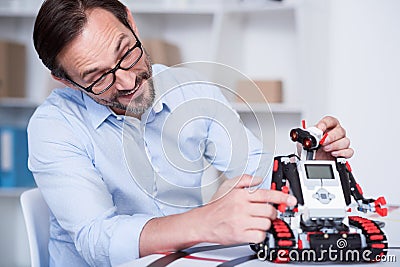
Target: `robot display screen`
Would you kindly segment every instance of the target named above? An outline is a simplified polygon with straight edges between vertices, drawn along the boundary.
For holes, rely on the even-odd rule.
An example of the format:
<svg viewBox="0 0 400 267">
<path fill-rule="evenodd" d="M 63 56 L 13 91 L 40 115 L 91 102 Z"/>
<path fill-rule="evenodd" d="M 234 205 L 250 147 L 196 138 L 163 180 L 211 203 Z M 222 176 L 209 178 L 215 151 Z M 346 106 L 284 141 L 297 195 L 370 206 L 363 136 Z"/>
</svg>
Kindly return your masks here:
<svg viewBox="0 0 400 267">
<path fill-rule="evenodd" d="M 332 166 L 328 164 L 305 164 L 305 167 L 308 180 L 309 179 L 334 179 L 333 170 L 332 171 Z"/>
</svg>

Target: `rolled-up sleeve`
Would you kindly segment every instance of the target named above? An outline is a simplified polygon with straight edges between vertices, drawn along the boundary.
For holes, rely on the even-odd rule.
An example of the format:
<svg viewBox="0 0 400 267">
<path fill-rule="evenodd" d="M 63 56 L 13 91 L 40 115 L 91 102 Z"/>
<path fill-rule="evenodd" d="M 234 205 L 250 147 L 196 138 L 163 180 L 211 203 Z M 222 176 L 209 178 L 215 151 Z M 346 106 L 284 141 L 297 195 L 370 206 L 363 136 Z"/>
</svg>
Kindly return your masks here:
<svg viewBox="0 0 400 267">
<path fill-rule="evenodd" d="M 120 265 L 125 262 L 131 261 L 136 258 L 139 258 L 139 240 L 141 231 L 144 226 L 152 217 L 144 214 L 138 214 L 131 216 L 119 216 L 122 217 L 119 221 L 116 226 L 110 242 L 110 261 L 112 266 Z"/>
</svg>

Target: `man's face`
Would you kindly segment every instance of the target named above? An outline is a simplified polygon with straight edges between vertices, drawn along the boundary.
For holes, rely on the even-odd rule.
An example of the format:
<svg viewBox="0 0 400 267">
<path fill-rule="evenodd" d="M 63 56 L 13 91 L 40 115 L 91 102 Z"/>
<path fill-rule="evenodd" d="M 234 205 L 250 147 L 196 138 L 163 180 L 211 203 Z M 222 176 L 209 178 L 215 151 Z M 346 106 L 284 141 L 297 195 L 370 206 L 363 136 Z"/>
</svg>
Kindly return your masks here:
<svg viewBox="0 0 400 267">
<path fill-rule="evenodd" d="M 136 40 L 132 32 L 124 25 L 111 13 L 102 9 L 97 8 L 88 12 L 88 20 L 81 34 L 68 45 L 62 51 L 58 57 L 59 61 L 71 79 L 77 83 L 86 87 L 90 85 L 105 73 L 113 68 L 128 50 L 135 45 Z M 128 70 L 124 70 L 120 69 L 116 71 L 116 81 L 107 91 L 99 95 L 88 94 L 92 99 L 101 104 L 109 106 L 118 114 L 123 114 L 127 111 L 132 115 L 137 117 L 152 105 L 154 98 L 154 89 L 150 79 L 152 75 L 150 59 L 144 51 L 143 55 L 134 67 Z"/>
</svg>

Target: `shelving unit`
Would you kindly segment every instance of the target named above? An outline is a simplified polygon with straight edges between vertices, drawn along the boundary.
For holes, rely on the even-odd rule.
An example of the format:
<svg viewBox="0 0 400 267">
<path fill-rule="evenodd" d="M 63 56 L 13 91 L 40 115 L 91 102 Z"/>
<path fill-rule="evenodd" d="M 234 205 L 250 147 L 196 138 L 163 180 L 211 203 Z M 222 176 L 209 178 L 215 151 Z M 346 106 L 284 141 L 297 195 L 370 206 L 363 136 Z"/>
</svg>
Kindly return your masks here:
<svg viewBox="0 0 400 267">
<path fill-rule="evenodd" d="M 20 108 L 33 109 L 37 107 L 40 103 L 38 102 L 36 102 L 26 98 L 0 98 L 0 108 Z"/>
<path fill-rule="evenodd" d="M 280 2 L 270 1 L 216 1 L 194 0 L 179 1 L 145 0 L 124 0 L 125 4 L 130 8 L 138 25 L 140 38 L 162 38 L 180 47 L 183 62 L 201 61 L 216 62 L 231 66 L 250 78 L 255 79 L 282 79 L 284 83 L 284 103 L 272 105 L 272 109 L 278 129 L 281 123 L 280 118 L 290 119 L 292 124 L 297 124 L 301 116 L 301 110 L 297 103 L 300 89 L 298 75 L 298 63 L 296 43 L 298 38 L 297 25 L 297 10 L 302 1 L 288 0 Z M 27 100 L 0 100 L 0 108 L 32 109 L 48 95 L 50 79 L 48 72 L 38 59 L 32 45 L 31 34 L 35 15 L 38 9 L 30 5 L 23 8 L 0 8 L 0 22 L 4 22 L 5 26 L 0 26 L 0 38 L 10 38 L 27 43 L 28 54 Z M 240 113 L 249 113 L 240 106 L 234 103 Z M 236 81 L 232 78 L 230 88 L 236 87 Z M 212 77 L 216 79 L 228 80 L 232 77 Z M 255 110 L 261 112 L 261 106 Z M 11 26 L 11 33 L 6 29 Z"/>
<path fill-rule="evenodd" d="M 206 0 L 124 0 L 125 4 L 131 9 L 139 29 L 140 38 L 160 38 L 177 45 L 180 49 L 183 62 L 201 61 L 216 62 L 230 66 L 252 79 L 282 79 L 284 86 L 283 104 L 269 104 L 274 118 L 266 116 L 270 112 L 265 104 L 251 104 L 252 111 L 244 104 L 232 102 L 232 104 L 250 130 L 256 132 L 259 126 L 254 119 L 254 114 L 266 117 L 265 123 L 262 127 L 262 138 L 268 149 L 285 154 L 293 152 L 293 146 L 289 140 L 288 133 L 291 127 L 299 124 L 302 117 L 302 110 L 298 104 L 299 94 L 302 89 L 298 77 L 298 20 L 297 11 L 303 0 L 285 0 L 281 2 L 270 1 Z M 52 86 L 51 77 L 38 58 L 32 44 L 32 34 L 35 17 L 40 5 L 35 6 L 32 0 L 27 5 L 11 8 L 0 7 L 0 39 L 14 40 L 27 45 L 27 99 L 0 99 L 0 123 L 15 123 L 26 126 L 29 118 L 35 109 L 47 96 Z M 12 221 L 19 221 L 17 225 L 2 238 L 9 249 L 6 254 L 1 253 L 0 265 L 29 266 L 29 257 L 27 251 L 26 237 L 18 235 L 17 239 L 12 241 L 16 232 L 25 234 L 23 227 L 21 212 L 18 208 L 18 198 L 21 191 L 17 189 L 9 191 L 0 190 L 0 205 L 5 213 L 10 214 L 10 220 L 5 220 L 1 229 L 7 229 Z M 215 80 L 229 80 L 231 89 L 235 87 L 236 80 L 231 77 L 216 76 L 210 68 L 210 73 Z M 20 254 L 13 256 L 17 247 Z"/>
<path fill-rule="evenodd" d="M 242 72 L 244 76 L 254 79 L 281 79 L 283 83 L 283 104 L 271 104 L 271 111 L 275 117 L 274 122 L 276 129 L 276 143 L 282 147 L 278 152 L 287 152 L 291 147 L 285 145 L 287 141 L 286 137 L 287 125 L 298 125 L 301 119 L 301 83 L 298 77 L 300 56 L 298 49 L 299 36 L 298 9 L 303 4 L 301 0 L 286 0 L 281 2 L 269 1 L 216 1 L 194 0 L 179 1 L 157 0 L 124 0 L 125 4 L 129 7 L 133 14 L 139 29 L 140 38 L 161 38 L 180 47 L 183 62 L 204 61 L 225 64 Z M 35 15 L 39 8 L 8 9 L 0 8 L 0 22 L 4 22 L 0 28 L 0 38 L 11 38 L 26 43 L 28 51 L 27 100 L 0 100 L 0 108 L 13 110 L 18 109 L 29 112 L 48 95 L 51 79 L 48 72 L 38 59 L 31 41 L 31 34 Z M 233 103 L 246 124 L 249 111 L 242 105 Z M 218 76 L 212 79 L 230 81 L 229 88 L 235 88 L 236 84 L 235 78 Z M 261 105 L 255 104 L 255 112 L 262 112 L 265 108 Z M 211 76 L 216 74 L 210 69 Z M 279 137 L 284 133 L 285 138 Z M 275 146 L 271 142 L 270 147 Z"/>
<path fill-rule="evenodd" d="M 279 69 L 283 62 L 287 61 L 287 57 L 280 60 L 280 64 L 270 63 L 262 57 L 267 54 L 267 50 L 278 54 L 288 54 L 293 55 L 295 48 L 287 46 L 283 43 L 277 45 L 269 43 L 268 48 L 263 50 L 263 44 L 254 42 L 250 44 L 245 40 L 253 38 L 252 28 L 257 24 L 266 24 L 261 26 L 266 29 L 256 34 L 260 36 L 267 36 L 272 35 L 279 43 L 282 36 L 274 31 L 270 32 L 269 26 L 270 18 L 283 17 L 282 21 L 278 19 L 273 23 L 281 25 L 283 20 L 287 20 L 283 26 L 286 35 L 296 35 L 295 29 L 296 25 L 296 9 L 301 1 L 285 1 L 281 2 L 266 1 L 261 5 L 259 0 L 252 4 L 247 4 L 237 1 L 140 1 L 124 1 L 133 13 L 138 25 L 142 38 L 155 37 L 162 38 L 177 44 L 181 49 L 184 62 L 190 61 L 203 60 L 219 62 L 237 68 L 250 76 L 262 76 L 249 68 L 247 58 L 253 58 L 252 50 L 261 55 L 260 62 L 254 61 L 256 65 L 262 64 L 269 69 L 276 69 L 275 73 L 270 71 L 263 74 L 278 76 L 285 79 L 293 80 L 292 75 L 297 64 L 294 58 L 283 64 L 285 69 Z M 0 38 L 14 36 L 16 40 L 27 43 L 29 52 L 28 87 L 35 81 L 45 81 L 48 77 L 48 72 L 44 70 L 33 49 L 31 42 L 31 28 L 38 8 L 27 7 L 22 9 L 12 8 L 8 9 L 0 8 L 0 20 L 13 25 L 11 32 L 0 27 Z M 47 93 L 39 92 L 37 88 L 28 88 L 28 97 L 40 103 Z M 270 61 L 279 61 L 272 57 Z M 289 81 L 290 87 L 293 82 Z M 296 91 L 289 88 L 290 91 Z M 288 30 L 293 32 L 287 33 Z"/>
</svg>

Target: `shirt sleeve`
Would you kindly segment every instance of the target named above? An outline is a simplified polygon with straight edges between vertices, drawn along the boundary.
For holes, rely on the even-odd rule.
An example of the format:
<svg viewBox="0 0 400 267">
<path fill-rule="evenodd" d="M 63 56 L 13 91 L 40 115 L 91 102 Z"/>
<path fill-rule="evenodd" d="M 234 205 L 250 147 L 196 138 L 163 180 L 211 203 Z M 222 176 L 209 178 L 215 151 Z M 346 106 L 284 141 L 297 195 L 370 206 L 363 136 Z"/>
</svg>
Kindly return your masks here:
<svg viewBox="0 0 400 267">
<path fill-rule="evenodd" d="M 96 169 L 92 160 L 90 142 L 84 142 L 85 138 L 91 138 L 84 135 L 84 129 L 78 129 L 71 118 L 66 119 L 56 107 L 52 106 L 46 108 L 46 112 L 36 112 L 30 121 L 28 128 L 29 158 L 28 164 L 43 195 L 51 211 L 60 225 L 69 235 L 74 243 L 77 250 L 90 266 L 104 266 L 121 264 L 139 257 L 139 239 L 144 225 L 154 216 L 146 214 L 140 214 L 122 215 L 118 214 L 111 195 L 102 179 L 101 175 Z"/>
</svg>

